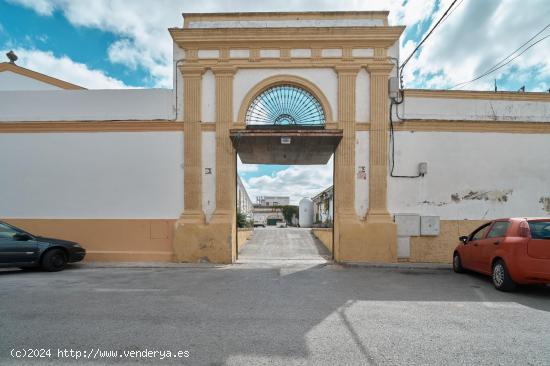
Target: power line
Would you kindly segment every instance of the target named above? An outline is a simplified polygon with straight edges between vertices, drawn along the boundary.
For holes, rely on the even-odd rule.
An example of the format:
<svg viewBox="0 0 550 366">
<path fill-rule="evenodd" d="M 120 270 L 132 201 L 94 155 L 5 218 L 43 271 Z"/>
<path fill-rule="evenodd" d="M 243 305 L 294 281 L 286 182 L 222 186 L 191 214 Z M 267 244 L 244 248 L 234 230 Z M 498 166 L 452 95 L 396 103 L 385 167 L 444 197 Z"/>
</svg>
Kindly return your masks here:
<svg viewBox="0 0 550 366">
<path fill-rule="evenodd" d="M 454 0 L 437 22 L 434 26 L 422 40 L 416 47 L 401 66 L 400 68 L 402 72 L 404 67 L 422 45 L 430 36 L 433 32 L 439 25 L 441 23 L 447 18 L 446 16 L 454 5 L 458 0 Z"/>
<path fill-rule="evenodd" d="M 543 40 L 550 37 L 550 35 L 547 35 L 540 39 L 530 45 L 517 55 L 511 59 L 508 59 L 511 57 L 548 28 L 550 27 L 550 23 L 549 23 L 533 36 L 519 47 L 507 56 L 484 72 L 480 75 L 471 80 L 459 83 L 449 88 L 449 89 L 453 89 L 457 87 L 465 85 L 478 80 L 500 69 L 519 57 L 529 49 Z"/>
</svg>

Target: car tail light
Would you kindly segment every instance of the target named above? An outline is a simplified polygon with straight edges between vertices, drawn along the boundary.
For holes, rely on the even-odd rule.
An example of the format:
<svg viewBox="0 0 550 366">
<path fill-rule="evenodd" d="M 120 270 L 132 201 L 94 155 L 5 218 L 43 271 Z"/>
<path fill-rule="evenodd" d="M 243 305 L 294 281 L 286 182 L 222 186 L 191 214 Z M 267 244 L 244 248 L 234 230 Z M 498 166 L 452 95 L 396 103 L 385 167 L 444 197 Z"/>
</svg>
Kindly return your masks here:
<svg viewBox="0 0 550 366">
<path fill-rule="evenodd" d="M 530 238 L 531 237 L 530 233 L 530 229 L 528 223 L 525 221 L 524 221 L 520 223 L 519 228 L 519 233 L 518 233 L 520 237 Z"/>
</svg>

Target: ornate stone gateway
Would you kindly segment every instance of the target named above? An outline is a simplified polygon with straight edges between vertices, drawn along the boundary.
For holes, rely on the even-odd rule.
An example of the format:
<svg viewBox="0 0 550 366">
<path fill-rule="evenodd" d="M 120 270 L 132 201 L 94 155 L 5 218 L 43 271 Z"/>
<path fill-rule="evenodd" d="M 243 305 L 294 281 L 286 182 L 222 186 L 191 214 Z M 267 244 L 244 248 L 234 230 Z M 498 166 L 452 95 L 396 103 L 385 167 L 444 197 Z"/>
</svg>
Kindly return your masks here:
<svg viewBox="0 0 550 366">
<path fill-rule="evenodd" d="M 282 13 L 186 14 L 184 27 L 170 29 L 179 58 L 175 63 L 181 73 L 178 78 L 182 86 L 178 93 L 178 102 L 184 124 L 184 210 L 176 226 L 174 248 L 178 261 L 206 261 L 231 264 L 236 258 L 236 222 L 235 205 L 236 153 L 247 163 L 296 164 L 324 164 L 335 153 L 335 194 L 334 259 L 341 262 L 381 261 L 388 262 L 396 261 L 396 228 L 387 209 L 387 161 L 389 117 L 388 78 L 395 68 L 391 60 L 396 54 L 397 42 L 404 28 L 387 26 L 387 12 Z M 206 214 L 203 197 L 205 174 L 209 153 L 215 154 L 215 209 L 211 215 Z M 207 134 L 215 131 L 215 146 L 203 146 Z"/>
</svg>

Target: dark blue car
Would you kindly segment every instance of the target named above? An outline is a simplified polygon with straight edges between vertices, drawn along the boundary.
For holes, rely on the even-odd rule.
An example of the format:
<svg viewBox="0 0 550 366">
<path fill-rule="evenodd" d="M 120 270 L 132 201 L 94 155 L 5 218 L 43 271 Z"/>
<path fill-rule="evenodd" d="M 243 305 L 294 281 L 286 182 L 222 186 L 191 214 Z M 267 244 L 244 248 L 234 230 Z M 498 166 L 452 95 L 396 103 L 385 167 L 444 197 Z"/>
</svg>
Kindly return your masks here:
<svg viewBox="0 0 550 366">
<path fill-rule="evenodd" d="M 67 263 L 81 261 L 85 257 L 86 251 L 77 243 L 69 241 L 35 236 L 25 231 L 7 223 L 0 221 L 0 267 L 9 267 L 30 268 L 39 267 L 47 271 L 59 271 L 65 268 Z"/>
</svg>

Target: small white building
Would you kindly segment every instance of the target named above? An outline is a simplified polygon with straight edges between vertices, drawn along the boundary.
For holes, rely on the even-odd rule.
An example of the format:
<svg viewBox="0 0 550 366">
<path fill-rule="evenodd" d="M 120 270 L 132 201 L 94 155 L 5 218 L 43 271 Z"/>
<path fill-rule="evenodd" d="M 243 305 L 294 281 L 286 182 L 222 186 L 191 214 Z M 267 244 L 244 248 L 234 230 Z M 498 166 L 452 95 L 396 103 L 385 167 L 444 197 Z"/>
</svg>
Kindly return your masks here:
<svg viewBox="0 0 550 366">
<path fill-rule="evenodd" d="M 312 198 L 313 204 L 313 219 L 314 225 L 332 227 L 333 223 L 334 188 L 334 186 L 329 187 Z"/>
<path fill-rule="evenodd" d="M 258 197 L 257 198 L 257 203 L 255 203 L 259 206 L 285 206 L 290 204 L 290 197 L 286 196 L 260 196 Z"/>
<path fill-rule="evenodd" d="M 237 174 L 237 211 L 244 214 L 248 221 L 253 220 L 254 205 L 253 204 L 244 185 L 243 184 L 241 178 Z"/>
</svg>

